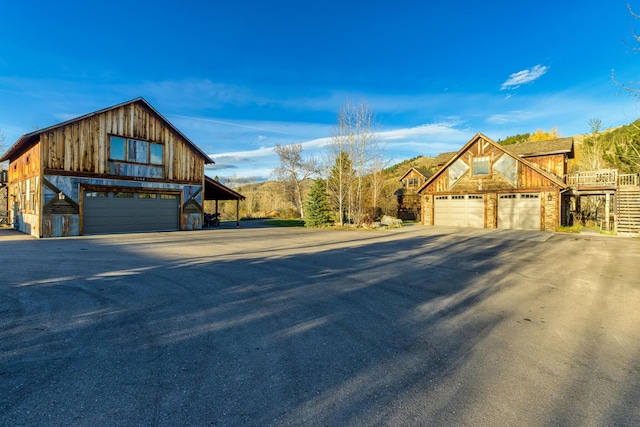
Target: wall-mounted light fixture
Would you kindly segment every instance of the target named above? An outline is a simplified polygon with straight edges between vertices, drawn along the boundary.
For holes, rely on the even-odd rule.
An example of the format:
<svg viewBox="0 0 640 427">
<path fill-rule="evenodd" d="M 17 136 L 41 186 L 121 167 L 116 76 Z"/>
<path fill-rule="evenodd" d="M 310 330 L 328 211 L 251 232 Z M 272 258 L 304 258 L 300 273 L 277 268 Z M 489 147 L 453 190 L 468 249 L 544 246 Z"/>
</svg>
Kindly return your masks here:
<svg viewBox="0 0 640 427">
<path fill-rule="evenodd" d="M 65 196 L 63 192 L 60 192 L 58 195 L 58 199 L 60 200 L 64 200 L 65 198 Z"/>
<path fill-rule="evenodd" d="M 547 198 L 549 202 L 553 201 L 553 195 L 550 193 L 548 193 Z"/>
</svg>

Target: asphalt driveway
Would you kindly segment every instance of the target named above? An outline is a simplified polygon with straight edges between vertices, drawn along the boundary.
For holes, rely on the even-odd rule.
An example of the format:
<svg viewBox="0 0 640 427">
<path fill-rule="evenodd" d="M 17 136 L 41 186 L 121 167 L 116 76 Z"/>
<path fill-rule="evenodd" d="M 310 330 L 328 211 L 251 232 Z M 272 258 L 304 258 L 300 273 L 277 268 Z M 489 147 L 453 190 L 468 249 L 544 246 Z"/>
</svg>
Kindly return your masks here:
<svg viewBox="0 0 640 427">
<path fill-rule="evenodd" d="M 218 229 L 189 232 L 135 234 L 37 240 L 5 228 L 0 233 L 0 426 L 108 425 L 190 426 L 369 425 L 495 425 L 543 426 L 640 425 L 640 239 L 525 232 L 414 227 L 373 232 L 343 232 L 284 228 Z"/>
</svg>

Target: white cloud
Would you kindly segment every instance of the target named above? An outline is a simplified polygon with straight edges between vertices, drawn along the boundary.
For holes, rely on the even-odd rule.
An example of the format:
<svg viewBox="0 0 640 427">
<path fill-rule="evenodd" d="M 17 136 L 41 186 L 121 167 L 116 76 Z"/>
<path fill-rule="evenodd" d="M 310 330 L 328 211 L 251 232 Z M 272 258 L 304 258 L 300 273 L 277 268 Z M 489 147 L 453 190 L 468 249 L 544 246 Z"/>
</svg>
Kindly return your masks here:
<svg viewBox="0 0 640 427">
<path fill-rule="evenodd" d="M 519 123 L 526 122 L 530 121 L 539 115 L 529 111 L 519 110 L 514 110 L 509 112 L 493 114 L 489 116 L 486 120 L 487 123 L 495 125 L 503 125 L 513 123 Z"/>
<path fill-rule="evenodd" d="M 501 90 L 514 89 L 520 86 L 520 85 L 532 82 L 536 80 L 546 73 L 549 68 L 548 66 L 537 65 L 529 69 L 527 69 L 511 74 L 507 80 L 501 85 Z"/>
<path fill-rule="evenodd" d="M 414 127 L 397 129 L 379 132 L 380 138 L 385 141 L 404 140 L 408 138 L 433 137 L 442 136 L 448 134 L 456 133 L 457 131 L 456 127 L 459 123 L 455 121 L 450 122 L 442 122 L 430 124 L 425 124 Z"/>
<path fill-rule="evenodd" d="M 442 152 L 456 150 L 470 139 L 475 132 L 463 127 L 464 123 L 455 117 L 451 117 L 443 121 L 411 127 L 377 131 L 381 141 L 386 147 L 387 157 L 395 163 L 419 155 L 434 156 Z M 279 162 L 278 157 L 272 147 L 262 147 L 252 150 L 228 152 L 222 152 L 218 154 L 208 154 L 217 164 L 206 168 L 229 179 L 237 178 L 272 179 L 271 171 L 277 167 Z M 315 157 L 322 160 L 325 148 L 330 142 L 332 137 L 328 136 L 299 142 L 303 147 L 303 156 L 308 157 Z M 292 142 L 276 141 L 275 143 L 287 144 Z"/>
</svg>

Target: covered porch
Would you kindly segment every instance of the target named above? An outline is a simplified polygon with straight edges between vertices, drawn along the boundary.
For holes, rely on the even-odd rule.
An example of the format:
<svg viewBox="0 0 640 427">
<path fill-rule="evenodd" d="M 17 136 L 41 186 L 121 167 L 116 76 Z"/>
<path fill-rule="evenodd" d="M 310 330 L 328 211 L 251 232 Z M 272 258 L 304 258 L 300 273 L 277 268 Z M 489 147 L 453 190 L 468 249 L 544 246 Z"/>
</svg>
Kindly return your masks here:
<svg viewBox="0 0 640 427">
<path fill-rule="evenodd" d="M 239 193 L 229 188 L 215 180 L 205 175 L 204 201 L 215 201 L 215 214 L 219 214 L 219 201 L 224 200 L 236 200 L 236 226 L 240 227 L 239 205 L 240 201 L 245 199 L 245 197 Z"/>
</svg>

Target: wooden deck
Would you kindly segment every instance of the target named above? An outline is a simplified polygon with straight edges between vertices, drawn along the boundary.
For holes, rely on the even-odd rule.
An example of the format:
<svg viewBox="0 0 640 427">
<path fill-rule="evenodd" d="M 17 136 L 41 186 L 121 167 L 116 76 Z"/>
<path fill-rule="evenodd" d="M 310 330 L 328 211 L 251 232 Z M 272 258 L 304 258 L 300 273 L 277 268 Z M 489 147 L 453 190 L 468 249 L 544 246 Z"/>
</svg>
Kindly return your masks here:
<svg viewBox="0 0 640 427">
<path fill-rule="evenodd" d="M 624 187 L 640 187 L 640 178 L 639 174 L 619 174 L 617 170 L 611 169 L 591 171 L 584 171 L 568 175 L 565 178 L 567 185 L 576 190 L 615 190 Z"/>
<path fill-rule="evenodd" d="M 577 197 L 595 195 L 606 196 L 605 230 L 611 230 L 609 220 L 611 212 L 614 217 L 613 222 L 616 234 L 635 236 L 640 235 L 640 174 L 619 174 L 617 170 L 608 170 L 585 171 L 565 176 L 565 181 L 570 187 L 572 195 Z"/>
</svg>

